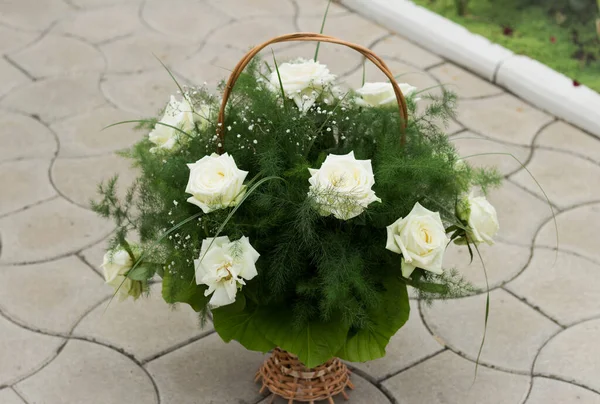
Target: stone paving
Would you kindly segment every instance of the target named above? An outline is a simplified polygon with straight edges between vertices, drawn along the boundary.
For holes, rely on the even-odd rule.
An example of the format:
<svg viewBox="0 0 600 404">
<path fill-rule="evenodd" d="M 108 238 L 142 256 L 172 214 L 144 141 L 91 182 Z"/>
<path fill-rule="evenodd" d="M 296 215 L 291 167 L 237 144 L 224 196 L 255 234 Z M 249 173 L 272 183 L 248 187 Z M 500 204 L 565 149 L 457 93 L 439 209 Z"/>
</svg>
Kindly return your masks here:
<svg viewBox="0 0 600 404">
<path fill-rule="evenodd" d="M 102 127 L 116 121 L 153 115 L 176 89 L 153 55 L 170 65 L 180 81 L 213 85 L 226 75 L 245 49 L 274 35 L 301 30 L 318 31 L 325 3 L 319 0 L 3 0 L 0 9 L 0 404 L 109 404 L 266 403 L 252 379 L 264 356 L 221 341 L 209 326 L 200 330 L 195 314 L 186 306 L 173 310 L 163 303 L 156 284 L 149 299 L 106 306 L 111 293 L 97 269 L 112 225 L 96 217 L 87 207 L 98 181 L 118 171 L 125 180 L 136 174 L 114 153 L 144 135 L 122 126 L 99 132 Z M 550 210 L 534 181 L 516 160 L 506 155 L 471 157 L 472 164 L 497 164 L 506 177 L 505 186 L 490 196 L 499 213 L 502 229 L 497 245 L 483 250 L 492 291 L 489 328 L 477 379 L 473 382 L 477 352 L 482 334 L 485 295 L 478 295 L 428 307 L 412 299 L 412 315 L 407 325 L 392 339 L 386 358 L 364 364 L 352 364 L 357 389 L 350 394 L 353 403 L 539 404 L 554 403 L 600 404 L 600 253 L 596 226 L 600 226 L 600 141 L 433 54 L 333 3 L 325 32 L 369 46 L 388 61 L 395 74 L 421 88 L 450 83 L 460 97 L 459 115 L 447 130 L 463 156 L 489 152 L 511 153 L 526 164 L 546 190 L 556 211 L 560 237 L 560 251 L 555 251 L 555 233 Z M 362 74 L 360 57 L 348 50 L 323 44 L 319 58 L 351 85 L 359 84 Z M 485 286 L 481 265 L 470 261 L 464 249 L 449 249 L 446 266 L 457 265 L 476 286 Z M 314 44 L 276 46 L 277 58 L 312 56 Z M 370 65 L 366 71 L 368 80 L 383 79 Z"/>
</svg>

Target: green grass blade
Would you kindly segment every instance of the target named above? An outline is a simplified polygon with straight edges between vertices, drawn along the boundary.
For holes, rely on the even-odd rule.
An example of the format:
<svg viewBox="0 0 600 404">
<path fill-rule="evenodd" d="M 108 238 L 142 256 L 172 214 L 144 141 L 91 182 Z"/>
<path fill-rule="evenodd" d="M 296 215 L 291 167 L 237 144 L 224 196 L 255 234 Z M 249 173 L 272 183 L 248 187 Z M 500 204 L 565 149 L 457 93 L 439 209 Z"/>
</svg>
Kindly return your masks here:
<svg viewBox="0 0 600 404">
<path fill-rule="evenodd" d="M 245 201 L 259 186 L 268 181 L 276 179 L 286 181 L 282 178 L 277 176 L 270 176 L 262 179 L 258 181 L 246 192 L 244 196 L 236 206 L 232 210 L 217 230 L 216 234 L 215 234 L 203 255 L 198 259 L 198 264 L 202 261 L 207 253 L 210 249 L 213 244 L 215 239 L 219 236 L 228 223 L 239 208 Z M 195 272 L 198 268 L 196 264 Z M 192 278 L 192 283 L 194 280 Z"/>
<path fill-rule="evenodd" d="M 403 76 L 413 74 L 419 74 L 427 76 L 427 74 L 423 72 L 419 71 L 411 71 L 403 73 L 394 76 L 395 79 L 397 79 Z"/>
<path fill-rule="evenodd" d="M 446 86 L 453 85 L 457 85 L 453 83 L 441 83 L 441 84 L 433 86 L 428 87 L 419 91 L 417 91 L 413 94 L 417 95 L 429 90 L 437 88 L 445 88 Z"/>
<path fill-rule="evenodd" d="M 362 68 L 362 82 L 361 87 L 365 85 L 366 79 L 366 65 L 365 61 L 363 61 Z"/>
<path fill-rule="evenodd" d="M 487 270 L 483 259 L 479 249 L 476 243 L 473 244 L 481 262 L 485 277 L 486 287 L 486 301 L 484 323 L 484 330 L 476 361 L 475 371 L 473 383 L 475 382 L 477 375 L 478 368 L 481 355 L 483 347 L 484 346 L 487 333 L 488 322 L 489 318 L 490 300 L 490 291 Z"/>
<path fill-rule="evenodd" d="M 482 153 L 461 157 L 461 159 L 467 159 L 473 157 L 489 155 L 506 155 L 511 157 L 518 162 L 520 166 L 524 169 L 533 180 L 542 193 L 550 209 L 552 216 L 553 222 L 555 229 L 556 238 L 555 239 L 556 245 L 554 262 L 552 266 L 553 268 L 556 263 L 558 259 L 559 239 L 559 235 L 557 221 L 555 212 L 553 207 L 548 196 L 545 191 L 541 185 L 535 177 L 525 165 L 517 158 L 513 154 L 509 153 L 505 153 L 499 152 L 495 153 L 492 152 L 488 153 Z M 487 139 L 480 139 L 483 140 L 489 140 Z"/>
<path fill-rule="evenodd" d="M 167 124 L 160 122 L 161 121 L 154 122 L 150 120 L 126 120 L 128 121 L 123 121 L 111 124 L 101 129 L 101 131 L 118 125 L 130 123 L 155 123 L 156 125 L 160 125 L 168 127 L 174 129 L 179 132 L 185 135 L 189 138 L 190 138 L 194 137 L 190 134 L 177 127 Z"/>
<path fill-rule="evenodd" d="M 174 76 L 169 68 L 154 54 L 153 55 L 163 67 L 167 72 L 178 88 L 183 98 L 184 97 L 185 97 L 183 88 L 182 87 Z M 194 112 L 194 108 L 191 102 L 189 103 L 191 107 L 193 112 Z"/>
<path fill-rule="evenodd" d="M 272 49 L 272 51 L 273 59 L 277 75 L 280 86 L 282 97 L 283 104 L 286 105 L 285 100 L 286 100 L 285 93 L 281 78 L 274 52 Z"/>
<path fill-rule="evenodd" d="M 323 33 L 327 17 L 330 6 L 332 0 L 329 0 L 324 14 L 321 26 L 319 33 L 321 34 Z M 315 54 L 313 59 L 316 63 L 317 60 L 321 42 L 319 41 L 318 40 L 316 47 Z"/>
</svg>

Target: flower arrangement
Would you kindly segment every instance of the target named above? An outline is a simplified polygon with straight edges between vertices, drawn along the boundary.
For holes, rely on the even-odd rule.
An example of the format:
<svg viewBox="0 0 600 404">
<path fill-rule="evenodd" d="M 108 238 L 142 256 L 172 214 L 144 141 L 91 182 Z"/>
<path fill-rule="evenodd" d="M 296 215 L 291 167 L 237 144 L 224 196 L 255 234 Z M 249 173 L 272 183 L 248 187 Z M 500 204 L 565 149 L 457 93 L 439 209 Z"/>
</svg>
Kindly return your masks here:
<svg viewBox="0 0 600 404">
<path fill-rule="evenodd" d="M 139 126 L 150 134 L 124 153 L 142 172 L 123 200 L 116 197 L 116 177 L 98 187 L 103 198 L 92 205 L 97 213 L 115 220 L 116 230 L 103 264 L 106 279 L 120 298 L 137 298 L 148 290 L 148 282 L 156 276 L 162 278 L 162 295 L 167 304 L 187 303 L 205 319 L 210 311 L 215 330 L 226 343 L 234 339 L 250 350 L 266 352 L 278 347 L 296 355 L 310 369 L 336 356 L 349 361 L 366 361 L 383 357 L 389 340 L 409 319 L 409 286 L 425 300 L 454 297 L 472 293 L 474 289 L 456 271 L 443 268 L 444 250 L 452 240 L 471 250 L 481 243 L 491 244 L 499 226 L 495 210 L 483 195 L 502 179 L 494 169 L 475 169 L 461 159 L 438 124 L 452 116 L 456 96 L 442 87 L 439 97 L 424 94 L 408 84 L 398 84 L 383 61 L 365 48 L 320 34 L 292 34 L 278 37 L 253 49 L 234 69 L 219 98 L 202 87 L 183 88 L 168 103 L 160 118 L 142 121 Z M 291 40 L 314 40 L 343 44 L 362 53 L 392 80 L 388 83 L 366 83 L 358 90 L 342 90 L 330 69 L 314 60 L 298 60 L 269 66 L 253 57 L 266 45 Z M 138 242 L 129 241 L 134 233 Z"/>
</svg>

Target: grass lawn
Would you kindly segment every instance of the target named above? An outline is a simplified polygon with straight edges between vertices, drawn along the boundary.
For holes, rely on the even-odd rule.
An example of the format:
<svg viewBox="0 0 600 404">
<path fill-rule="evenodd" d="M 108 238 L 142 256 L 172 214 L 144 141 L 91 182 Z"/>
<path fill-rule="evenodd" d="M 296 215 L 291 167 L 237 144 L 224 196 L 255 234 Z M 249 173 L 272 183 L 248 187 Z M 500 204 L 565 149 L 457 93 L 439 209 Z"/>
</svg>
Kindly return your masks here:
<svg viewBox="0 0 600 404">
<path fill-rule="evenodd" d="M 522 0 L 469 0 L 467 13 L 463 16 L 458 15 L 455 5 L 455 0 L 412 0 L 417 4 L 423 6 L 464 26 L 472 32 L 479 34 L 519 54 L 526 55 L 541 62 L 600 93 L 600 41 L 596 32 L 595 18 L 588 18 L 586 22 L 566 11 L 556 10 L 529 5 L 525 7 Z"/>
</svg>

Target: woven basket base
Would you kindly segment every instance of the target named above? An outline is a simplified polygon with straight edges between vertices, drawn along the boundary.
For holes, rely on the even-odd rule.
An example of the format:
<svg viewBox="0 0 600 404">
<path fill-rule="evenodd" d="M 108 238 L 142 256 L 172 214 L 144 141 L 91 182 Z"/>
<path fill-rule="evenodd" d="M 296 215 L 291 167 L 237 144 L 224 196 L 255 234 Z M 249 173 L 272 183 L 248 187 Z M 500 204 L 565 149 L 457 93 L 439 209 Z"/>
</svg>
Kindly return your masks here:
<svg viewBox="0 0 600 404">
<path fill-rule="evenodd" d="M 296 356 L 280 349 L 276 348 L 270 357 L 266 360 L 257 373 L 255 381 L 262 381 L 261 394 L 269 390 L 272 394 L 270 404 L 278 396 L 287 400 L 289 404 L 296 402 L 306 402 L 313 404 L 317 401 L 326 400 L 329 404 L 334 404 L 333 397 L 340 394 L 348 401 L 349 398 L 345 390 L 347 386 L 351 390 L 355 388 L 350 379 L 350 372 L 345 364 L 338 358 L 334 358 L 316 368 L 308 369 L 300 362 Z"/>
</svg>

